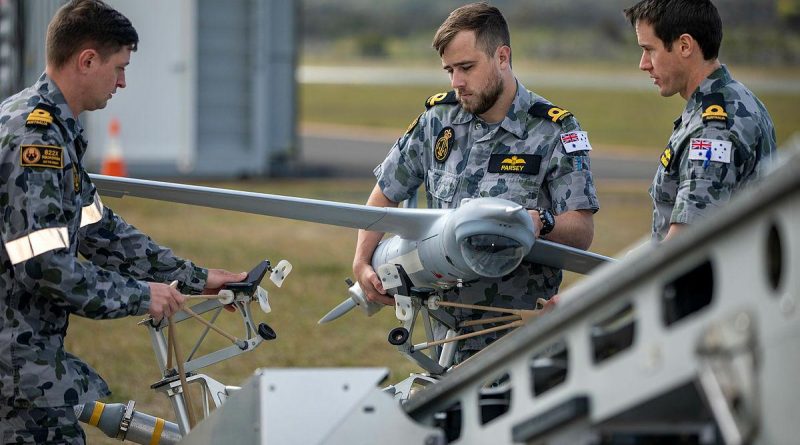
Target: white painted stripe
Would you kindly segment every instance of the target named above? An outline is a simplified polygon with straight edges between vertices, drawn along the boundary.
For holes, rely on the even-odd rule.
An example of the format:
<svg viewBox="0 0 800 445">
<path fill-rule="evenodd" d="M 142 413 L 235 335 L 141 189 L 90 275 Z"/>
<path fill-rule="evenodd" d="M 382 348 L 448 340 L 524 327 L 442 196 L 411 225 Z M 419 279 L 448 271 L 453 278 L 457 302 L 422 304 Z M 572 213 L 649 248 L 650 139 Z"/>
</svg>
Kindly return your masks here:
<svg viewBox="0 0 800 445">
<path fill-rule="evenodd" d="M 5 248 L 13 265 L 15 265 L 48 251 L 63 248 L 68 248 L 69 244 L 68 237 L 68 229 L 65 227 L 43 229 L 33 232 L 28 235 L 9 242 L 5 243 Z"/>
<path fill-rule="evenodd" d="M 102 218 L 104 208 L 99 196 L 97 193 L 95 193 L 94 202 L 83 207 L 81 213 L 81 222 L 80 227 L 82 228 L 88 225 L 93 224 L 99 222 Z"/>
</svg>

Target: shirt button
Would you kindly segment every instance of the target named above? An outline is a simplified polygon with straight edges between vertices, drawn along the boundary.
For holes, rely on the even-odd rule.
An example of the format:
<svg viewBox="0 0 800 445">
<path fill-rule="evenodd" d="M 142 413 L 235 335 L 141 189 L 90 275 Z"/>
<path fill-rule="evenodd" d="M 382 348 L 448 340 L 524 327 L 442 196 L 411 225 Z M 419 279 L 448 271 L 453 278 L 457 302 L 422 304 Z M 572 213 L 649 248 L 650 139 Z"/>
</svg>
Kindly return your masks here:
<svg viewBox="0 0 800 445">
<path fill-rule="evenodd" d="M 481 128 L 481 124 L 480 122 L 476 122 L 475 124 L 475 128 L 476 130 L 480 130 Z"/>
</svg>

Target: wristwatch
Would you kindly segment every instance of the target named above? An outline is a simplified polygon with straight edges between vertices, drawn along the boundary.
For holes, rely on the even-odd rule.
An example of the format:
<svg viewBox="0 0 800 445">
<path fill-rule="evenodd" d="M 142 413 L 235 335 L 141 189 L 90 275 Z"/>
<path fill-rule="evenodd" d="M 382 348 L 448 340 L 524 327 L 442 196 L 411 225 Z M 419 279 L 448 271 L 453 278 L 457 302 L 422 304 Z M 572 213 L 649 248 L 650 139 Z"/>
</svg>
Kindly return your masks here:
<svg viewBox="0 0 800 445">
<path fill-rule="evenodd" d="M 549 233 L 554 229 L 555 225 L 555 218 L 553 214 L 547 209 L 539 207 L 533 209 L 538 212 L 540 220 L 542 224 L 542 228 L 540 229 L 539 236 L 547 235 Z"/>
</svg>

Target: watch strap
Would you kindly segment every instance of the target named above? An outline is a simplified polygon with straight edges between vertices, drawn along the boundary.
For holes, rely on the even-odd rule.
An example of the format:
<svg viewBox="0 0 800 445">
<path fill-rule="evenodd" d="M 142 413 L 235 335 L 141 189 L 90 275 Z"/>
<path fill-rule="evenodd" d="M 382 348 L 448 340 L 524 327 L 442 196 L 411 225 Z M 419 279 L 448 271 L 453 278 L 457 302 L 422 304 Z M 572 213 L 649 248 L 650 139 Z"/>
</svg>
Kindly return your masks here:
<svg viewBox="0 0 800 445">
<path fill-rule="evenodd" d="M 542 222 L 542 227 L 539 232 L 540 237 L 541 236 L 549 234 L 554 228 L 554 217 L 550 211 L 544 208 L 538 207 L 534 209 L 538 212 L 540 221 Z"/>
</svg>

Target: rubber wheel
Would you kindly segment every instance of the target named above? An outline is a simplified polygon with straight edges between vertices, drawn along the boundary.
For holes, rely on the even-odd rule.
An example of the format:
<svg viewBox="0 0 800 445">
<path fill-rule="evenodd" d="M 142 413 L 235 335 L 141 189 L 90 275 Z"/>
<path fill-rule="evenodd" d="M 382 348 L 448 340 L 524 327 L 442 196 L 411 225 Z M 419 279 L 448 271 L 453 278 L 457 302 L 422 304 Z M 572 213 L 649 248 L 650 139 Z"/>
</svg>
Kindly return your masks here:
<svg viewBox="0 0 800 445">
<path fill-rule="evenodd" d="M 273 340 L 277 338 L 277 334 L 270 326 L 265 323 L 260 323 L 257 330 L 259 335 L 265 340 Z"/>
<path fill-rule="evenodd" d="M 409 336 L 409 331 L 405 328 L 399 327 L 391 330 L 388 337 L 388 340 L 390 344 L 397 346 L 404 344 L 408 340 Z"/>
</svg>

